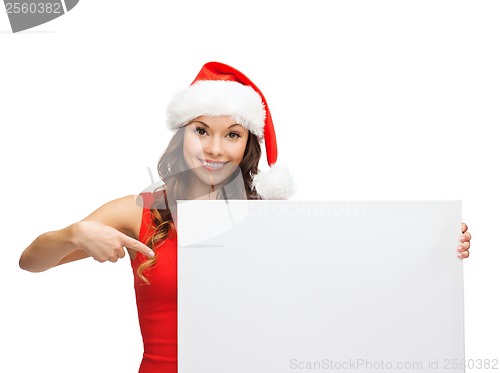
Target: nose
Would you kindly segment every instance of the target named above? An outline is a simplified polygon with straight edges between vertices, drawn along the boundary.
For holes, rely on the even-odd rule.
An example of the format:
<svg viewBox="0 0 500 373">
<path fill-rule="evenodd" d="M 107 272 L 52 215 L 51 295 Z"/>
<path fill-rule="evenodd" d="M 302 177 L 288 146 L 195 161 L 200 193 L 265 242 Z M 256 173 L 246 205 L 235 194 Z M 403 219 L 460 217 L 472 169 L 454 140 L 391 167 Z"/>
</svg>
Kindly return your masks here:
<svg viewBox="0 0 500 373">
<path fill-rule="evenodd" d="M 205 151 L 205 153 L 215 158 L 220 156 L 224 154 L 223 146 L 221 140 L 218 136 L 212 136 L 206 144 Z"/>
</svg>

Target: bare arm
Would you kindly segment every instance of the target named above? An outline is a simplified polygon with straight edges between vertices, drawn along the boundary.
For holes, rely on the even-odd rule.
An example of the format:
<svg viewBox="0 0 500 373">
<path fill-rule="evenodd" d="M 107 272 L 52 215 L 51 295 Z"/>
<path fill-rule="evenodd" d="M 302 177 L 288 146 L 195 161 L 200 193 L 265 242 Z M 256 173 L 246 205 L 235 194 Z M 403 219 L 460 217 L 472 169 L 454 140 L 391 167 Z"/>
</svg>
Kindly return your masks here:
<svg viewBox="0 0 500 373">
<path fill-rule="evenodd" d="M 141 197 L 130 195 L 106 203 L 81 221 L 60 230 L 47 232 L 40 235 L 24 250 L 18 263 L 22 269 L 32 272 L 41 272 L 58 265 L 85 258 L 92 257 L 100 262 L 109 261 L 114 262 L 125 256 L 124 247 L 142 252 L 146 255 L 150 255 L 150 249 L 137 240 L 142 216 Z"/>
<path fill-rule="evenodd" d="M 74 224 L 63 229 L 44 233 L 37 237 L 23 252 L 18 263 L 22 269 L 32 272 L 40 272 L 48 269 L 58 264 L 64 257 L 77 254 L 81 260 L 89 255 L 81 251 L 76 252 L 77 248 L 74 235 Z"/>
</svg>

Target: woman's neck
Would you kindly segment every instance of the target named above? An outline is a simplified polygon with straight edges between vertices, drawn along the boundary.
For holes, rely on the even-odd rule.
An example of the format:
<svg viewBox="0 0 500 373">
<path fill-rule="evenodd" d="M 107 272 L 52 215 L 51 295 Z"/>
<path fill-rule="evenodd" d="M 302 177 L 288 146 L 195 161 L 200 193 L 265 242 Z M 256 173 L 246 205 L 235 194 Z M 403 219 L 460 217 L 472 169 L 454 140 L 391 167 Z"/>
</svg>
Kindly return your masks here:
<svg viewBox="0 0 500 373">
<path fill-rule="evenodd" d="M 191 187 L 192 193 L 191 192 L 192 199 L 198 200 L 202 200 L 217 199 L 217 196 L 220 191 L 220 186 L 215 185 L 209 185 L 202 183 L 201 183 L 192 188 Z"/>
</svg>

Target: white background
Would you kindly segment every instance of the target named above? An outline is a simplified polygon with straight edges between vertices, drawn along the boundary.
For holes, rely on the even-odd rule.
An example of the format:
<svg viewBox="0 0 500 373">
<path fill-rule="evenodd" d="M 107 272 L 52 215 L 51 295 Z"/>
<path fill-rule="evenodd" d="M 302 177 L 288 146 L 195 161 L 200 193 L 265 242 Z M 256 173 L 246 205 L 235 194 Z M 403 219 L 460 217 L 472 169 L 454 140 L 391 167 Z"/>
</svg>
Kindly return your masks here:
<svg viewBox="0 0 500 373">
<path fill-rule="evenodd" d="M 3 207 L 0 212 L 4 255 L 0 281 L 2 300 L 0 323 L 2 347 L 0 371 L 19 372 L 43 371 L 62 372 L 136 372 L 142 351 L 135 307 L 131 268 L 126 258 L 115 264 L 99 264 L 90 259 L 34 275 L 18 269 L 19 254 L 42 232 L 62 228 L 84 217 L 108 200 L 139 192 L 150 184 L 147 167 L 154 168 L 171 135 L 165 128 L 165 107 L 171 95 L 190 84 L 205 61 L 217 60 L 234 66 L 250 77 L 265 92 L 274 120 L 278 139 L 279 161 L 290 167 L 300 188 L 294 199 L 381 200 L 462 199 L 463 217 L 473 236 L 471 257 L 464 262 L 466 356 L 470 359 L 499 359 L 498 253 L 499 163 L 498 137 L 500 86 L 500 4 L 495 1 L 296 1 L 280 2 L 188 1 L 178 2 L 98 1 L 84 0 L 58 20 L 12 35 L 6 13 L 0 13 L 0 141 Z M 263 156 L 261 170 L 268 169 Z"/>
</svg>

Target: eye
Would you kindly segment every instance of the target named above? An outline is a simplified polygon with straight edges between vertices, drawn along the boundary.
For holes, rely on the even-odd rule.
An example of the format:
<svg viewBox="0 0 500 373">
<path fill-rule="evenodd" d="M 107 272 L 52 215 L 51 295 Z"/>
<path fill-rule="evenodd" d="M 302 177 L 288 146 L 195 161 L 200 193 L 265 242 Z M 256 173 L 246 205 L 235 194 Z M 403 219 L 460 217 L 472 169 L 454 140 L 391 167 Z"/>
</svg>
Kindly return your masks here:
<svg viewBox="0 0 500 373">
<path fill-rule="evenodd" d="M 238 133 L 234 132 L 229 133 L 228 135 L 230 139 L 234 139 L 241 138 L 241 137 Z M 233 135 L 235 136 L 232 136 Z"/>
<path fill-rule="evenodd" d="M 204 128 L 200 127 L 196 127 L 195 129 L 195 133 L 196 131 L 199 135 L 204 136 L 202 135 L 206 134 L 206 132 Z"/>
</svg>

